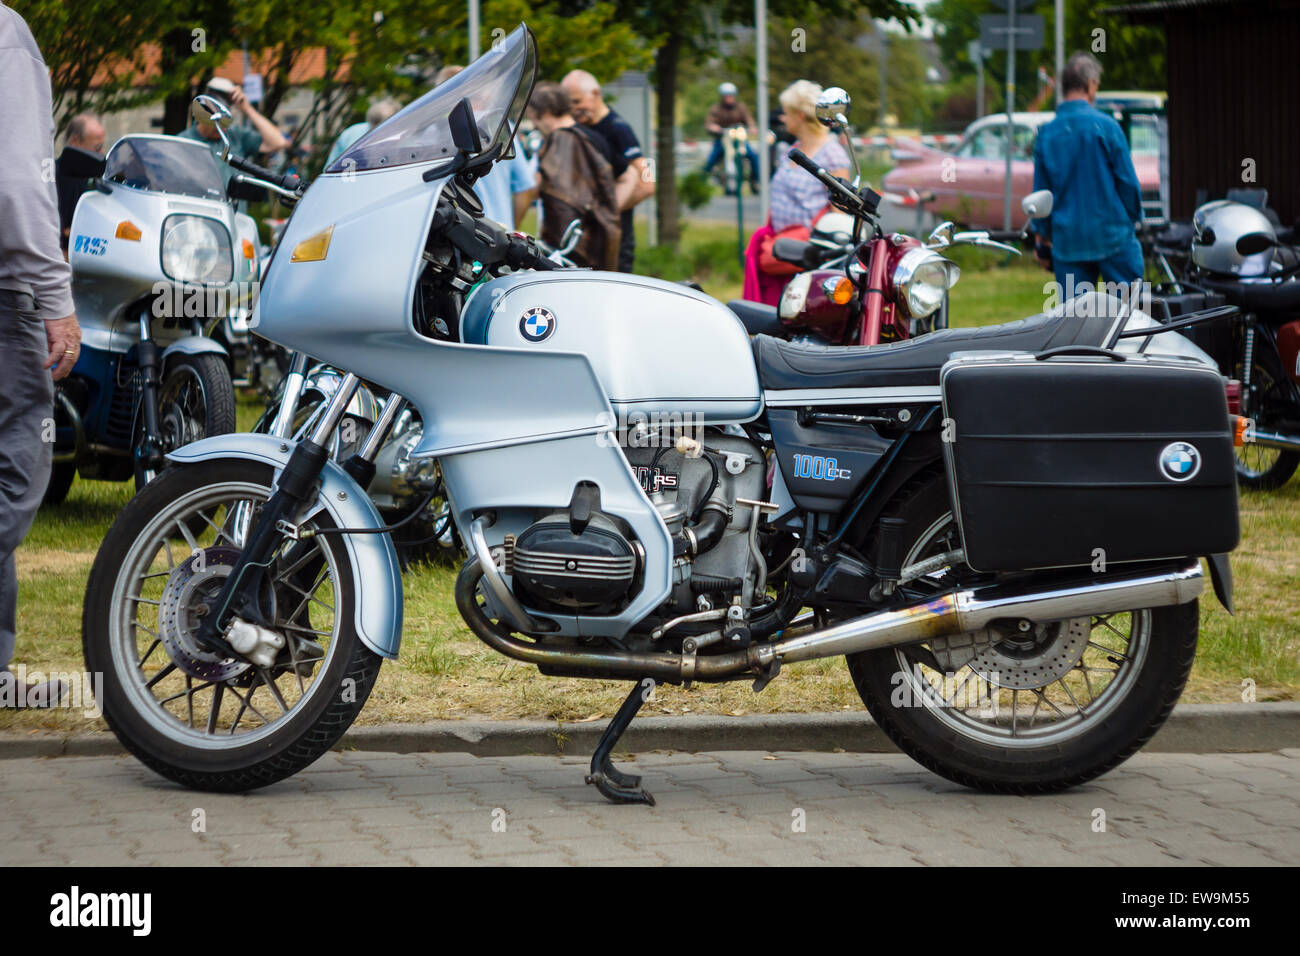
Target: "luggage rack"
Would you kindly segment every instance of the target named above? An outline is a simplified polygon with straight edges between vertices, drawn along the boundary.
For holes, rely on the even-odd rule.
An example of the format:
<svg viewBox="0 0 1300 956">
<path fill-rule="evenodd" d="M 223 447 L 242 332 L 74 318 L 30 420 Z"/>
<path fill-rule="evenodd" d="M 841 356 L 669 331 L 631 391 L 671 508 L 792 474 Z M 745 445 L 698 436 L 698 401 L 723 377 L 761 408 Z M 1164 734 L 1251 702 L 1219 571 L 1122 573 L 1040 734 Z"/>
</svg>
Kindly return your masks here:
<svg viewBox="0 0 1300 956">
<path fill-rule="evenodd" d="M 1131 308 L 1110 334 L 1102 348 L 1113 349 L 1121 338 L 1150 338 L 1166 332 L 1178 331 L 1215 322 L 1239 314 L 1240 308 L 1235 305 L 1221 305 L 1184 314 L 1176 321 L 1161 325 L 1159 329 L 1146 328 L 1127 330 L 1124 327 L 1132 313 Z"/>
</svg>

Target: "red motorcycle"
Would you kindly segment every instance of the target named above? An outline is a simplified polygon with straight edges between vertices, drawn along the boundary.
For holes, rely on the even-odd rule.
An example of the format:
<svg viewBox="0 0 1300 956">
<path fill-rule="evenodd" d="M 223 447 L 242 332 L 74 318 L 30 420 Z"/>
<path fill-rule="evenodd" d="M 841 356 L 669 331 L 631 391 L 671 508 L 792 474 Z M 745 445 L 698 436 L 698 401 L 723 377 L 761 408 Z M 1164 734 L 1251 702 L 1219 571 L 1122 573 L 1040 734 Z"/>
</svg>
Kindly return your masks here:
<svg viewBox="0 0 1300 956">
<path fill-rule="evenodd" d="M 960 268 L 937 251 L 963 243 L 1020 254 L 1020 249 L 1001 240 L 1021 241 L 1023 232 L 956 231 L 951 222 L 940 223 L 925 242 L 901 233 L 884 234 L 874 217 L 881 195 L 867 188 L 855 191 L 813 165 L 799 150 L 793 150 L 794 162 L 833 182 L 832 204 L 836 204 L 837 188 L 850 192 L 869 214 L 856 220 L 852 232 L 845 235 L 839 225 L 850 217 L 831 212 L 822 217 L 810 240 L 777 239 L 772 248 L 774 257 L 805 268 L 788 282 L 778 307 L 739 299 L 727 303 L 752 335 L 762 334 L 829 345 L 874 345 L 899 341 L 947 327 L 948 292 L 960 278 Z M 1051 212 L 1052 196 L 1048 190 L 1026 196 L 1021 206 L 1032 219 L 1046 216 Z M 872 223 L 873 235 L 864 241 L 860 234 L 864 220 Z M 822 223 L 834 218 L 829 235 Z"/>
<path fill-rule="evenodd" d="M 856 170 L 852 184 L 832 176 L 795 147 L 789 157 L 825 185 L 833 210 L 820 217 L 809 241 L 780 238 L 773 244 L 772 256 L 804 268 L 787 283 L 778 307 L 739 299 L 727 303 L 752 335 L 763 334 L 785 339 L 832 345 L 876 345 L 899 341 L 947 327 L 947 297 L 960 275 L 960 268 L 938 252 L 956 244 L 984 246 L 1018 254 L 1020 248 L 1006 243 L 1024 239 L 1025 232 L 956 231 L 952 222 L 944 222 L 931 232 L 927 243 L 901 233 L 884 234 L 876 214 L 883 196 L 868 187 L 859 187 L 856 156 L 849 141 L 847 120 L 848 94 L 837 88 L 827 89 L 817 104 L 818 119 L 843 138 Z M 1052 211 L 1052 194 L 1045 190 L 1027 195 L 1021 205 L 1029 219 L 1045 217 Z M 864 240 L 863 230 L 869 226 L 872 235 Z"/>
</svg>

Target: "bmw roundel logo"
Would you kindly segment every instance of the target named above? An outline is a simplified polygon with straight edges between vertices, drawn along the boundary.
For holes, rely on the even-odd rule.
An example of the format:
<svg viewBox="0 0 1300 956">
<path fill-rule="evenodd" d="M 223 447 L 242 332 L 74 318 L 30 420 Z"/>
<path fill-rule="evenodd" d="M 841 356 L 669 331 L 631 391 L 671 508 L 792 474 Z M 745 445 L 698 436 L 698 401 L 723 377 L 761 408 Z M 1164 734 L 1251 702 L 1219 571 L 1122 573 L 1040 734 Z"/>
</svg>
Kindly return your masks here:
<svg viewBox="0 0 1300 956">
<path fill-rule="evenodd" d="M 557 323 L 554 314 L 549 310 L 543 307 L 534 307 L 522 314 L 519 324 L 519 332 L 525 340 L 535 343 L 544 341 L 554 332 Z"/>
<path fill-rule="evenodd" d="M 1167 445 L 1159 454 L 1159 468 L 1164 477 L 1175 482 L 1184 482 L 1193 478 L 1199 471 L 1202 461 L 1201 455 L 1196 447 L 1187 442 L 1179 441 Z"/>
</svg>

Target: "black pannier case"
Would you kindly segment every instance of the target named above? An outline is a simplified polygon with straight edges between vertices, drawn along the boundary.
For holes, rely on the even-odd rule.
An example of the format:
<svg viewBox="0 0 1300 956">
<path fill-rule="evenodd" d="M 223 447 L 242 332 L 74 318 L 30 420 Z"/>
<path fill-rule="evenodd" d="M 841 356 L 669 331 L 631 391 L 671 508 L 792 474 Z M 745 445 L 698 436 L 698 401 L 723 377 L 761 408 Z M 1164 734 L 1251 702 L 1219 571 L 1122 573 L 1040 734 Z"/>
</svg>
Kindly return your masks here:
<svg viewBox="0 0 1300 956">
<path fill-rule="evenodd" d="M 1168 358 L 1052 356 L 982 354 L 953 358 L 940 373 L 944 412 L 944 452 L 967 562 L 978 571 L 1084 566 L 1225 553 L 1236 547 L 1240 534 L 1232 436 L 1222 378 L 1202 364 Z"/>
</svg>

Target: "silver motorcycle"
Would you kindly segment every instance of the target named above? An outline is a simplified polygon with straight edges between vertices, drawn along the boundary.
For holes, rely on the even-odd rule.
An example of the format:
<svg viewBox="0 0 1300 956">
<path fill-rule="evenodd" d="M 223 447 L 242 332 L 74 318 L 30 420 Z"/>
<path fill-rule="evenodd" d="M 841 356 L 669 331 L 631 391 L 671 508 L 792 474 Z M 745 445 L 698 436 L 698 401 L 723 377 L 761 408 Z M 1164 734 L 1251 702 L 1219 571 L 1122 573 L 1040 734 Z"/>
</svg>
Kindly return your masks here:
<svg viewBox="0 0 1300 956">
<path fill-rule="evenodd" d="M 103 541 L 88 582 L 82 631 L 88 670 L 104 674 L 101 708 L 109 725 L 133 754 L 164 776 L 195 788 L 236 792 L 270 784 L 306 767 L 336 742 L 360 712 L 385 660 L 398 655 L 404 610 L 395 535 L 366 491 L 380 450 L 409 406 L 422 423 L 410 460 L 438 463 L 451 520 L 468 549 L 454 592 L 467 628 L 493 650 L 553 675 L 626 680 L 633 685 L 594 753 L 588 781 L 612 801 L 653 803 L 639 779 L 613 767 L 609 754 L 655 685 L 748 681 L 760 692 L 790 663 L 843 655 L 866 708 L 899 745 L 927 767 L 971 787 L 1030 794 L 1073 786 L 1116 767 L 1155 733 L 1179 696 L 1196 650 L 1204 556 L 1220 600 L 1232 601 L 1227 555 L 1239 538 L 1230 421 L 1220 375 L 1197 361 L 1116 350 L 1133 314 L 1096 293 L 1009 325 L 941 331 L 891 346 L 827 349 L 749 335 L 725 305 L 683 285 L 618 273 L 560 269 L 530 239 L 487 220 L 469 185 L 509 153 L 538 68 L 532 34 L 522 25 L 469 67 L 368 133 L 304 191 L 266 276 L 251 325 L 256 333 L 344 372 L 307 433 L 221 435 L 172 452 L 172 466 L 121 512 Z M 363 382 L 390 393 L 373 425 L 343 465 L 330 445 Z M 826 184 L 833 202 L 874 236 L 877 195 L 828 175 L 796 150 L 793 158 Z M 941 270 L 916 270 L 901 293 L 933 297 Z"/>
<path fill-rule="evenodd" d="M 45 503 L 58 503 L 66 496 L 76 475 L 103 480 L 134 480 L 139 490 L 165 466 L 167 453 L 190 442 L 235 430 L 235 400 L 227 350 L 208 334 L 214 326 L 247 309 L 259 270 L 254 220 L 235 211 L 220 169 L 206 145 L 179 137 L 133 134 L 118 140 L 103 160 L 87 154 L 71 157 L 85 165 L 68 172 L 94 180 L 94 188 L 81 197 L 74 213 L 69 240 L 72 292 L 83 337 L 82 352 L 71 374 L 56 389 L 54 465 Z"/>
</svg>

